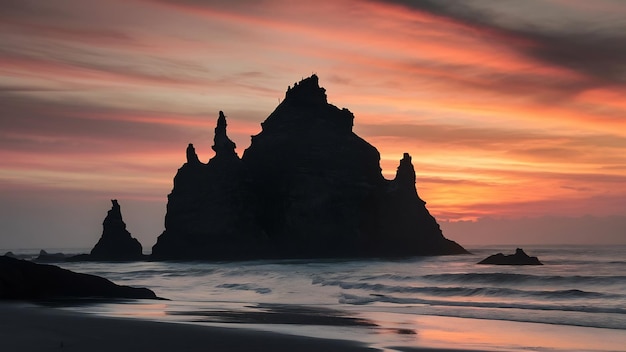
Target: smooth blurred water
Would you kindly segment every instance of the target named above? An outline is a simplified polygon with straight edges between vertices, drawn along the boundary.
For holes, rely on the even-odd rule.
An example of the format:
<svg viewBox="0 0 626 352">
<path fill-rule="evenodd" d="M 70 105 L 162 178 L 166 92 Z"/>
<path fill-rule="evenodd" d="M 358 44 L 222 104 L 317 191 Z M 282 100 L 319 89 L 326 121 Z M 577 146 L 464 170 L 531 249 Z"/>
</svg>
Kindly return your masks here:
<svg viewBox="0 0 626 352">
<path fill-rule="evenodd" d="M 119 284 L 147 287 L 171 301 L 123 303 L 104 303 L 75 308 L 95 314 L 138 317 L 162 320 L 225 324 L 235 318 L 223 312 L 275 312 L 278 306 L 300 315 L 302 308 L 335 310 L 335 315 L 363 318 L 379 326 L 377 330 L 331 325 L 308 330 L 307 334 L 327 337 L 348 336 L 360 339 L 382 339 L 389 343 L 404 344 L 422 329 L 412 318 L 433 316 L 480 319 L 476 321 L 527 322 L 566 326 L 607 329 L 626 336 L 626 246 L 598 247 L 528 247 L 524 250 L 530 255 L 538 256 L 545 266 L 505 266 L 475 265 L 480 259 L 497 252 L 514 253 L 515 247 L 492 247 L 470 248 L 471 255 L 413 258 L 398 260 L 352 260 L 209 262 L 57 263 L 62 267 L 75 271 L 103 276 Z M 300 333 L 292 326 L 279 320 L 273 329 Z M 264 328 L 254 321 L 236 321 Z M 395 331 L 388 337 L 383 331 Z M 275 315 L 262 315 L 263 319 Z"/>
</svg>

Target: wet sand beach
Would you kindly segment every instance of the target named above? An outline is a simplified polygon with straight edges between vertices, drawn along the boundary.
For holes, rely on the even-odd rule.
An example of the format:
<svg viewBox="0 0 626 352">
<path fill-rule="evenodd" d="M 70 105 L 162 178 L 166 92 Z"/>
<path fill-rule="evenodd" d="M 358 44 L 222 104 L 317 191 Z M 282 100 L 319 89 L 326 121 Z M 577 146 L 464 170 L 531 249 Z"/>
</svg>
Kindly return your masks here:
<svg viewBox="0 0 626 352">
<path fill-rule="evenodd" d="M 19 303 L 1 303 L 0 308 L 0 339 L 3 351 L 41 352 L 54 351 L 126 352 L 135 351 L 167 352 L 220 351 L 236 352 L 241 351 L 296 351 L 300 352 L 315 351 L 360 351 L 380 351 L 359 342 L 306 337 L 242 328 L 229 328 L 179 323 L 171 323 L 143 320 L 105 317 Z M 462 351 L 457 349 L 399 348 L 403 351 Z"/>
</svg>

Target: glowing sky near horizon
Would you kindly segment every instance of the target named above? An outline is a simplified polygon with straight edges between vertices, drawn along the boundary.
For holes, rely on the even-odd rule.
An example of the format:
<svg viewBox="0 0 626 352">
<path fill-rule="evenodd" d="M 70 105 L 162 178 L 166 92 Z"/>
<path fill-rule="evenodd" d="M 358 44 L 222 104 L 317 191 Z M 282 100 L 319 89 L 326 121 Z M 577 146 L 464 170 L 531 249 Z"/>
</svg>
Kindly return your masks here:
<svg viewBox="0 0 626 352">
<path fill-rule="evenodd" d="M 211 147 L 215 120 L 220 109 L 228 115 L 228 135 L 237 143 L 239 156 L 284 95 L 287 86 L 316 72 L 332 104 L 350 109 L 355 115 L 355 132 L 379 149 L 384 176 L 392 178 L 403 151 L 413 155 L 420 194 L 439 221 L 477 220 L 485 217 L 516 218 L 544 216 L 626 216 L 626 2 L 617 0 L 592 1 L 563 0 L 373 1 L 342 0 L 324 1 L 113 0 L 103 1 L 65 0 L 44 1 L 0 0 L 0 199 L 6 208 L 3 223 L 12 222 L 13 230 L 47 212 L 34 204 L 52 204 L 66 196 L 92 200 L 93 219 L 103 219 L 111 198 L 136 202 L 150 209 L 135 218 L 150 218 L 152 235 L 157 236 L 175 171 L 184 161 L 186 144 L 193 142 L 203 162 L 214 156 Z"/>
</svg>

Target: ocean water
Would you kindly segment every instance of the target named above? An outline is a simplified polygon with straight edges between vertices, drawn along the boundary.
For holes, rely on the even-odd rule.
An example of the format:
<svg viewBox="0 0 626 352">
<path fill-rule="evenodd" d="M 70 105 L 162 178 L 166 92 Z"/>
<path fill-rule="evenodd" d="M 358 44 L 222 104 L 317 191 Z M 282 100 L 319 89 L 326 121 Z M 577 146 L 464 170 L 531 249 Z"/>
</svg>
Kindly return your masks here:
<svg viewBox="0 0 626 352">
<path fill-rule="evenodd" d="M 168 301 L 132 301 L 70 305 L 63 308 L 101 315 L 259 329 L 311 336 L 360 340 L 384 351 L 400 346 L 416 346 L 521 351 L 626 351 L 626 246 L 598 247 L 569 246 L 565 247 L 526 246 L 524 251 L 544 262 L 544 266 L 505 266 L 475 265 L 480 259 L 498 252 L 513 253 L 516 248 L 507 246 L 469 248 L 471 255 L 408 258 L 395 260 L 304 260 L 221 262 L 55 263 L 60 266 L 75 271 L 103 276 L 119 284 L 150 288 Z"/>
</svg>

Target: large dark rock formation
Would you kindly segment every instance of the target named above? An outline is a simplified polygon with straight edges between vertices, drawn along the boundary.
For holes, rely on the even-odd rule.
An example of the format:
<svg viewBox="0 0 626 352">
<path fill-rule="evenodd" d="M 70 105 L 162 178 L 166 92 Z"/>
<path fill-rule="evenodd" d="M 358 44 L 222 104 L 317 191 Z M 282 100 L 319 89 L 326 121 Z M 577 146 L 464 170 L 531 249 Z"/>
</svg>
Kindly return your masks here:
<svg viewBox="0 0 626 352">
<path fill-rule="evenodd" d="M 499 253 L 490 256 L 482 260 L 478 264 L 505 265 L 543 265 L 538 259 L 537 257 L 532 257 L 527 255 L 521 248 L 517 248 L 515 254 L 507 255 L 502 254 L 504 253 Z"/>
<path fill-rule="evenodd" d="M 81 259 L 111 261 L 138 260 L 143 258 L 142 247 L 138 240 L 132 237 L 130 233 L 126 230 L 126 225 L 122 219 L 121 209 L 117 200 L 111 200 L 112 204 L 112 208 L 108 212 L 103 222 L 103 232 L 101 237 L 98 242 L 91 251 L 90 255 Z"/>
<path fill-rule="evenodd" d="M 317 76 L 313 75 L 289 88 L 283 101 L 262 124 L 262 131 L 252 138 L 252 142 L 240 160 L 235 151 L 235 144 L 227 137 L 225 115 L 220 112 L 215 133 L 215 156 L 206 164 L 200 162 L 191 144 L 187 150 L 187 161 L 179 170 L 174 180 L 174 188 L 169 196 L 164 232 L 153 249 L 153 259 L 240 259 L 273 258 L 364 257 L 455 254 L 467 253 L 462 247 L 444 237 L 436 221 L 429 213 L 415 188 L 415 175 L 409 154 L 404 155 L 394 180 L 387 180 L 382 176 L 378 150 L 351 131 L 354 117 L 351 111 L 328 104 L 324 88 L 319 87 Z"/>
<path fill-rule="evenodd" d="M 93 275 L 77 273 L 51 265 L 40 264 L 3 256 L 0 259 L 0 299 L 27 300 L 34 300 L 80 298 L 109 298 L 158 299 L 154 292 L 146 288 L 137 288 L 117 285 L 104 278 Z"/>
</svg>

